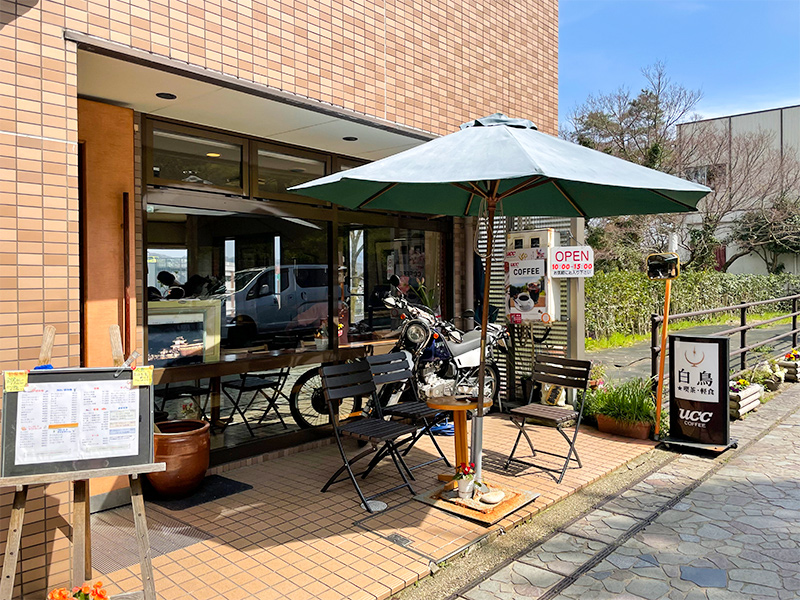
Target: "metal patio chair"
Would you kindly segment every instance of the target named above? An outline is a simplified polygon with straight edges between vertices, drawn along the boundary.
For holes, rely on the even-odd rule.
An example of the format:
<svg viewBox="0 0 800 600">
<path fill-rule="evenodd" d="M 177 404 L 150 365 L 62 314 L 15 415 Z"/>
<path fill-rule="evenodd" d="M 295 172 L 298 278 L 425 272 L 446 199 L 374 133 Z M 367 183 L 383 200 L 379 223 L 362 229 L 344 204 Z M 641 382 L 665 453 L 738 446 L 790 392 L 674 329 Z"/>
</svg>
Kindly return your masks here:
<svg viewBox="0 0 800 600">
<path fill-rule="evenodd" d="M 591 361 L 562 358 L 543 354 L 534 357 L 532 379 L 536 382 L 566 388 L 577 389 L 574 409 L 532 403 L 533 393 L 533 385 L 528 400 L 528 405 L 513 409 L 510 414 L 511 421 L 520 429 L 515 442 L 503 469 L 508 469 L 512 461 L 559 474 L 556 483 L 561 482 L 571 461 L 576 461 L 579 468 L 583 468 L 575 446 L 583 412 L 591 365 Z M 525 428 L 528 421 L 535 425 L 555 428 L 568 443 L 569 449 L 566 455 L 542 450 L 536 450 Z M 549 467 L 513 457 L 523 434 L 526 439 L 534 456 L 538 453 L 563 458 L 565 462 L 561 469 Z M 563 429 L 574 426 L 571 439 Z"/>
<path fill-rule="evenodd" d="M 413 476 L 397 450 L 398 439 L 413 433 L 418 429 L 416 425 L 384 420 L 376 396 L 376 389 L 368 362 L 361 360 L 350 363 L 320 367 L 323 389 L 328 408 L 336 442 L 344 465 L 334 473 L 322 488 L 321 492 L 326 492 L 330 486 L 347 478 L 339 476 L 345 472 L 353 484 L 364 508 L 370 512 L 375 512 L 374 507 L 369 501 L 379 496 L 404 487 L 408 488 L 412 494 L 416 494 L 409 480 L 413 480 Z M 355 462 L 377 451 L 382 457 L 390 456 L 403 480 L 403 483 L 389 489 L 367 496 L 362 492 L 353 469 Z M 375 406 L 375 416 L 363 417 L 343 423 L 339 421 L 339 407 L 341 400 L 349 397 L 371 397 Z M 368 447 L 353 457 L 348 459 L 342 440 L 347 437 L 368 443 Z"/>
<path fill-rule="evenodd" d="M 267 401 L 267 405 L 258 421 L 257 425 L 261 425 L 269 412 L 274 411 L 284 429 L 288 427 L 278 409 L 277 404 L 280 397 L 285 398 L 288 402 L 289 398 L 282 392 L 289 374 L 289 366 L 275 371 L 242 373 L 239 379 L 221 383 L 221 389 L 233 404 L 232 416 L 236 411 L 241 415 L 251 435 L 255 435 L 252 426 L 246 417 L 246 413 L 260 394 Z M 253 396 L 245 407 L 241 409 L 242 395 L 248 392 L 252 392 Z M 229 391 L 236 392 L 236 399 Z"/>
<path fill-rule="evenodd" d="M 410 467 L 411 470 L 416 469 L 443 460 L 447 466 L 452 467 L 431 431 L 431 427 L 439 423 L 448 417 L 448 412 L 431 408 L 424 402 L 420 400 L 412 369 L 406 354 L 401 351 L 387 354 L 367 357 L 374 383 L 378 387 L 384 385 L 402 384 L 402 392 L 409 389 L 415 400 L 381 407 L 383 417 L 396 417 L 414 424 L 418 428 L 414 435 L 403 441 L 407 444 L 401 455 L 405 457 L 421 437 L 427 434 L 430 438 L 439 455 L 438 457 Z M 370 464 L 363 477 L 369 473 L 381 457 L 376 456 Z"/>
</svg>

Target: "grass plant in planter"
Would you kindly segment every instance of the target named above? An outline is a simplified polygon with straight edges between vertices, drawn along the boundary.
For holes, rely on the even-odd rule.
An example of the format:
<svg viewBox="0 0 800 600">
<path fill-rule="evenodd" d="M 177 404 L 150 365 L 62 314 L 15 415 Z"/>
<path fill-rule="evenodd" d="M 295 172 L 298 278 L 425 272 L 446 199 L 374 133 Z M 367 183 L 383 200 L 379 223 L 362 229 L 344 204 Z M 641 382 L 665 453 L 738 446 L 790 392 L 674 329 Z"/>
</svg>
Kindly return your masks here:
<svg viewBox="0 0 800 600">
<path fill-rule="evenodd" d="M 617 384 L 606 384 L 596 390 L 592 391 L 587 403 L 587 407 L 594 417 L 600 431 L 637 439 L 647 439 L 655 420 L 655 406 L 650 379 L 636 378 Z"/>
</svg>

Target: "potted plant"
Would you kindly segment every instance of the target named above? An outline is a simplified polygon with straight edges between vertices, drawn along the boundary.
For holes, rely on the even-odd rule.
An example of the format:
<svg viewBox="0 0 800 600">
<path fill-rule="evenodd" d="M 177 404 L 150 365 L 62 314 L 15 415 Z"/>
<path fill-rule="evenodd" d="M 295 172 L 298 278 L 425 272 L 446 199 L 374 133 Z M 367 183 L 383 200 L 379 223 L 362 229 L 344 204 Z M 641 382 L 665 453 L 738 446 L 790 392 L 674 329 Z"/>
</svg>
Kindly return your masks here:
<svg viewBox="0 0 800 600">
<path fill-rule="evenodd" d="M 760 405 L 760 401 L 763 391 L 763 387 L 744 378 L 740 378 L 729 382 L 730 412 L 732 418 L 738 418 L 756 408 Z"/>
<path fill-rule="evenodd" d="M 199 487 L 205 477 L 210 458 L 210 440 L 209 423 L 201 420 L 182 419 L 157 423 L 154 435 L 154 462 L 166 462 L 166 471 L 144 475 L 160 497 L 179 497 L 189 495 Z"/>
<path fill-rule="evenodd" d="M 456 474 L 454 478 L 457 482 L 458 486 L 458 497 L 464 499 L 470 498 L 473 496 L 474 488 L 475 468 L 474 463 L 462 463 L 456 467 Z"/>
<path fill-rule="evenodd" d="M 606 366 L 599 362 L 597 363 L 593 363 L 589 374 L 589 385 L 590 389 L 595 390 L 599 387 L 603 386 L 606 373 Z"/>
<path fill-rule="evenodd" d="M 650 434 L 650 430 L 655 421 L 655 405 L 653 398 L 651 383 L 649 379 L 637 378 L 618 384 L 607 384 L 592 392 L 588 404 L 593 413 L 600 431 L 637 439 L 647 439 Z"/>
<path fill-rule="evenodd" d="M 59 588 L 51 591 L 47 596 L 47 600 L 69 600 L 73 598 L 80 600 L 108 600 L 109 596 L 101 581 L 97 581 L 92 587 L 87 583 L 79 587 L 74 587 L 71 593 L 65 588 Z"/>
</svg>

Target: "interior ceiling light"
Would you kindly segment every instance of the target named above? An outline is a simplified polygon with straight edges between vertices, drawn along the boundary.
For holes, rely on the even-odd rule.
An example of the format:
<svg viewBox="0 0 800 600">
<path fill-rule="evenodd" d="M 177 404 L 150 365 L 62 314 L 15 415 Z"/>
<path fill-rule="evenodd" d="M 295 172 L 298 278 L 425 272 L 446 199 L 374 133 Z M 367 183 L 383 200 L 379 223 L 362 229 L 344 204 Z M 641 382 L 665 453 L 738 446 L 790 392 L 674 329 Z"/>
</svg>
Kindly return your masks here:
<svg viewBox="0 0 800 600">
<path fill-rule="evenodd" d="M 212 152 L 208 152 L 210 153 L 206 153 L 206 155 L 207 157 L 216 158 L 220 157 L 222 155 L 220 153 Z"/>
<path fill-rule="evenodd" d="M 156 96 L 162 99 L 169 100 L 173 100 L 177 98 L 175 94 L 167 92 L 158 92 L 160 93 L 156 93 Z"/>
<path fill-rule="evenodd" d="M 342 138 L 344 141 L 353 142 L 358 140 L 358 138 L 353 136 L 346 136 Z"/>
</svg>

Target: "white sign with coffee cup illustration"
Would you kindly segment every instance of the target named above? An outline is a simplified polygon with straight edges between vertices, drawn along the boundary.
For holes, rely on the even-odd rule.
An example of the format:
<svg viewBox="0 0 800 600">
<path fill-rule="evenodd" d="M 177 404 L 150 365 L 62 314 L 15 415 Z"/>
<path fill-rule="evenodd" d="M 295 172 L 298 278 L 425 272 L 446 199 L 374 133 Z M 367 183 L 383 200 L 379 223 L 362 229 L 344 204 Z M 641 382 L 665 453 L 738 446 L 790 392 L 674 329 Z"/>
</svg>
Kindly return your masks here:
<svg viewBox="0 0 800 600">
<path fill-rule="evenodd" d="M 527 322 L 551 322 L 555 315 L 553 286 L 547 272 L 548 250 L 553 240 L 554 234 L 553 230 L 510 232 L 508 236 L 504 268 L 505 272 L 506 314 L 510 324 L 519 324 Z"/>
</svg>

